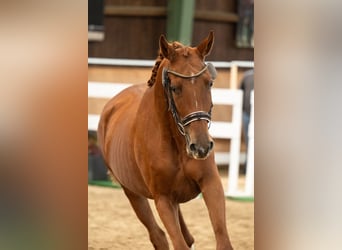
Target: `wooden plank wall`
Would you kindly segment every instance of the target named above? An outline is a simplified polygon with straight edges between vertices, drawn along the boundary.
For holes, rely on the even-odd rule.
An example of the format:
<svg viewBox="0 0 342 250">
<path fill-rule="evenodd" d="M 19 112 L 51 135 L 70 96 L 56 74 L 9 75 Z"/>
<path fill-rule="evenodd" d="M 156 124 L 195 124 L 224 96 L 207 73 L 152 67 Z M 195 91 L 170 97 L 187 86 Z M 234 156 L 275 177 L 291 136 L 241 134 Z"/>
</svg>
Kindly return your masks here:
<svg viewBox="0 0 342 250">
<path fill-rule="evenodd" d="M 134 59 L 152 59 L 156 58 L 158 47 L 158 41 L 160 34 L 166 34 L 166 30 L 167 0 L 105 0 L 105 16 L 104 20 L 105 30 L 105 39 L 101 42 L 89 42 L 88 47 L 88 53 L 89 57 L 121 58 Z M 207 35 L 210 30 L 214 30 L 216 39 L 213 51 L 207 60 L 220 61 L 243 60 L 254 61 L 254 50 L 238 48 L 235 45 L 235 38 L 237 22 L 238 18 L 237 13 L 237 1 L 233 0 L 228 1 L 216 0 L 207 1 L 203 0 L 197 0 L 195 6 L 195 16 L 192 40 L 192 45 L 196 45 Z"/>
</svg>

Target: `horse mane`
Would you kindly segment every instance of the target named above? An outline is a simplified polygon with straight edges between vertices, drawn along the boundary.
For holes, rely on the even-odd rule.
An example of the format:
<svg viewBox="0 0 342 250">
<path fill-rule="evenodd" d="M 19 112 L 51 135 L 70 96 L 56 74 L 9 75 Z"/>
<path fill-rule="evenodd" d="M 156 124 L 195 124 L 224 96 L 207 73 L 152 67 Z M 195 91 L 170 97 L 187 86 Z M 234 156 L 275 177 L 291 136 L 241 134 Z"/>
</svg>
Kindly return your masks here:
<svg viewBox="0 0 342 250">
<path fill-rule="evenodd" d="M 149 87 L 152 87 L 154 85 L 156 78 L 157 74 L 160 64 L 164 58 L 164 57 L 160 51 L 159 50 L 159 54 L 157 58 L 156 59 L 155 65 L 154 66 L 152 70 L 152 74 L 150 78 L 147 83 Z"/>
<path fill-rule="evenodd" d="M 152 87 L 154 85 L 156 78 L 157 74 L 160 64 L 164 58 L 164 57 L 159 49 L 159 53 L 157 58 L 156 59 L 155 64 L 152 70 L 152 74 L 150 78 L 147 83 L 149 87 Z M 180 43 L 176 41 L 172 43 L 172 46 L 175 51 L 181 49 L 182 49 L 182 52 L 183 56 L 187 57 L 189 56 L 189 52 L 188 47 L 187 47 Z"/>
</svg>

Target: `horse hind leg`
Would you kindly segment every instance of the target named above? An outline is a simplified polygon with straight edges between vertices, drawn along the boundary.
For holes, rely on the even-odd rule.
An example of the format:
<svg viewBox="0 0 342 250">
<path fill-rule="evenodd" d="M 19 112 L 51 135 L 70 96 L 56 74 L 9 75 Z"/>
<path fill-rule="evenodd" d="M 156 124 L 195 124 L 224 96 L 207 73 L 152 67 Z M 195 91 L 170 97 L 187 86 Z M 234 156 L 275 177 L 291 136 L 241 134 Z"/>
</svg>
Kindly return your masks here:
<svg viewBox="0 0 342 250">
<path fill-rule="evenodd" d="M 190 249 L 194 249 L 194 239 L 192 235 L 190 233 L 186 225 L 179 206 L 178 204 L 178 209 L 179 221 L 181 228 L 182 233 L 185 240 L 188 246 L 192 248 Z"/>
<path fill-rule="evenodd" d="M 147 198 L 136 194 L 127 189 L 128 188 L 123 187 L 124 191 L 130 202 L 130 203 L 134 210 L 138 218 L 147 229 L 149 234 L 150 240 L 156 250 L 169 250 L 169 246 L 164 232 L 158 225 L 155 219 L 149 204 Z"/>
</svg>

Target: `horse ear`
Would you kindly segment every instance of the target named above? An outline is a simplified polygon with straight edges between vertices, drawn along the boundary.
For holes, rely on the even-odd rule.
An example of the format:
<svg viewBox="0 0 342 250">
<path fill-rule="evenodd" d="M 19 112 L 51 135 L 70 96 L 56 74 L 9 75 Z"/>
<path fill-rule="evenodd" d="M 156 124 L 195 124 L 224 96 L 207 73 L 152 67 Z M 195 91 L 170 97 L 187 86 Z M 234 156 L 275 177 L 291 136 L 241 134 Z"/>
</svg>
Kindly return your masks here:
<svg viewBox="0 0 342 250">
<path fill-rule="evenodd" d="M 208 55 L 210 54 L 214 41 L 214 32 L 212 31 L 211 30 L 207 38 L 204 39 L 197 47 L 197 49 L 199 52 L 203 57 L 204 58 Z"/>
<path fill-rule="evenodd" d="M 160 52 L 161 52 L 164 57 L 169 59 L 171 46 L 169 44 L 164 35 L 161 35 L 159 41 Z"/>
</svg>

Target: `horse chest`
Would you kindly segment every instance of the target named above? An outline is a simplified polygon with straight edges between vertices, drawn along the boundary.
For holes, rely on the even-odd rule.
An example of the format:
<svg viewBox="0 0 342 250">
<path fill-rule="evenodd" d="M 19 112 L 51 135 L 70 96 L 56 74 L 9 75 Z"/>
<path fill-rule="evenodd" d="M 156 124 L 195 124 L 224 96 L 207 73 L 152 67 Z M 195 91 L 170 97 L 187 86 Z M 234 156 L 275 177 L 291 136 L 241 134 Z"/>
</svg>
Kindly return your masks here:
<svg viewBox="0 0 342 250">
<path fill-rule="evenodd" d="M 179 202 L 185 202 L 194 198 L 200 193 L 199 187 L 195 179 L 192 178 L 191 174 L 187 172 L 189 167 L 187 164 L 175 161 L 174 160 L 172 165 L 169 160 L 168 163 L 164 162 L 160 162 L 160 164 L 156 164 L 152 166 L 151 177 L 153 185 L 153 193 L 157 195 L 164 194 L 170 196 L 175 200 Z"/>
<path fill-rule="evenodd" d="M 195 181 L 185 177 L 186 176 L 180 175 L 181 176 L 177 178 L 172 186 L 172 190 L 170 190 L 173 197 L 173 198 L 179 202 L 185 202 L 190 200 L 196 197 L 200 192 L 200 191 L 199 187 Z"/>
</svg>

